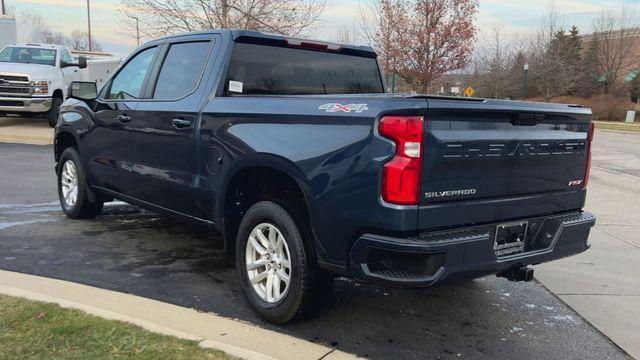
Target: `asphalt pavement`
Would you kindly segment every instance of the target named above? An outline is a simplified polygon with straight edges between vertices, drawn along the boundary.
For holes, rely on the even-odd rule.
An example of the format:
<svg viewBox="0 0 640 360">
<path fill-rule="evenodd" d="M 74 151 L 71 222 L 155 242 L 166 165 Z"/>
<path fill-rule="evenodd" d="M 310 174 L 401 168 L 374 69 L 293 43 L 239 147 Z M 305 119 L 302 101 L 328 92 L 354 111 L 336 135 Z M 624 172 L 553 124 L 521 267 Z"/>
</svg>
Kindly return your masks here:
<svg viewBox="0 0 640 360">
<path fill-rule="evenodd" d="M 57 199 L 51 146 L 0 144 L 0 269 L 57 278 L 137 295 L 249 322 L 361 356 L 382 359 L 466 358 L 599 359 L 623 359 L 629 356 L 539 283 L 515 283 L 493 277 L 421 290 L 403 290 L 360 284 L 341 278 L 336 280 L 335 292 L 322 311 L 313 318 L 294 325 L 276 327 L 260 321 L 248 307 L 239 290 L 239 280 L 236 270 L 225 265 L 221 239 L 215 234 L 119 202 L 107 204 L 102 215 L 92 220 L 69 220 L 60 210 Z"/>
<path fill-rule="evenodd" d="M 555 294 L 634 357 L 640 358 L 640 279 L 637 274 L 640 267 L 640 204 L 640 132 L 596 131 L 592 165 L 586 208 L 596 215 L 597 221 L 590 235 L 591 249 L 577 256 L 537 266 L 536 277 Z"/>
</svg>

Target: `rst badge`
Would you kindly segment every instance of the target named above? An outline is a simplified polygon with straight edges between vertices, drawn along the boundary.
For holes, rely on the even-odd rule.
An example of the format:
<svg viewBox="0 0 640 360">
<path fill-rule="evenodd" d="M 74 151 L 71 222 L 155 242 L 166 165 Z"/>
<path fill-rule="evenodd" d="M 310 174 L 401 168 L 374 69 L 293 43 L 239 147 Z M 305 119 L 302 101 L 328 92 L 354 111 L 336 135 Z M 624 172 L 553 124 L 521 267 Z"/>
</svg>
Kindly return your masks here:
<svg viewBox="0 0 640 360">
<path fill-rule="evenodd" d="M 349 113 L 353 112 L 357 113 L 361 113 L 364 111 L 368 110 L 367 104 L 359 103 L 342 104 L 338 103 L 328 103 L 320 106 L 319 109 L 330 113 L 341 112 Z"/>
<path fill-rule="evenodd" d="M 583 180 L 573 180 L 568 183 L 568 184 L 570 187 L 573 186 L 578 186 L 582 184 L 583 182 Z"/>
</svg>

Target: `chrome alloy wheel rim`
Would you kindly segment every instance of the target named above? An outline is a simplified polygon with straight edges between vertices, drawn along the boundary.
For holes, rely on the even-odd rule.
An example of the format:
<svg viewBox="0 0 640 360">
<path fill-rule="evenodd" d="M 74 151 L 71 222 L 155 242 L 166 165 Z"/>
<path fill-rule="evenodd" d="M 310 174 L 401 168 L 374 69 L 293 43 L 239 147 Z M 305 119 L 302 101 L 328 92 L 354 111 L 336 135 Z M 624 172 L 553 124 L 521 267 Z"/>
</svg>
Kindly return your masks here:
<svg viewBox="0 0 640 360">
<path fill-rule="evenodd" d="M 78 181 L 77 170 L 75 165 L 73 161 L 67 160 L 63 165 L 61 173 L 61 185 L 62 197 L 64 202 L 67 207 L 72 207 L 76 204 L 78 196 Z"/>
<path fill-rule="evenodd" d="M 263 300 L 269 303 L 275 303 L 283 299 L 287 294 L 290 287 L 291 275 L 291 265 L 289 248 L 286 240 L 278 228 L 272 224 L 266 223 L 261 223 L 252 230 L 246 245 L 245 257 L 247 273 L 249 279 L 256 294 Z"/>
</svg>

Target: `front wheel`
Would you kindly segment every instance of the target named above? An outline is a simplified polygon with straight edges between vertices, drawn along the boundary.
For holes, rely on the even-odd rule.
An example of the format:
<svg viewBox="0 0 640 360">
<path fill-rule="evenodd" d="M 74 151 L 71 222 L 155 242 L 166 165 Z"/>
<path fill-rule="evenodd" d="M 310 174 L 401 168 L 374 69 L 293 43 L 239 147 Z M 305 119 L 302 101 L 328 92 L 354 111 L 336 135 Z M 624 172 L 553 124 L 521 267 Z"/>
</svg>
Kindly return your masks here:
<svg viewBox="0 0 640 360">
<path fill-rule="evenodd" d="M 314 264 L 309 241 L 305 231 L 297 224 L 303 224 L 292 207 L 269 201 L 262 201 L 254 205 L 247 211 L 240 224 L 236 246 L 236 259 L 237 267 L 241 274 L 244 294 L 252 308 L 265 320 L 275 324 L 286 323 L 316 307 L 317 301 L 325 295 L 330 284 L 321 280 L 320 272 Z"/>
<path fill-rule="evenodd" d="M 102 208 L 103 203 L 98 196 L 90 196 L 90 191 L 86 185 L 85 178 L 78 153 L 74 148 L 68 148 L 61 154 L 58 170 L 58 187 L 59 199 L 63 210 L 68 217 L 73 219 L 82 218 L 92 218 L 99 214 Z"/>
</svg>

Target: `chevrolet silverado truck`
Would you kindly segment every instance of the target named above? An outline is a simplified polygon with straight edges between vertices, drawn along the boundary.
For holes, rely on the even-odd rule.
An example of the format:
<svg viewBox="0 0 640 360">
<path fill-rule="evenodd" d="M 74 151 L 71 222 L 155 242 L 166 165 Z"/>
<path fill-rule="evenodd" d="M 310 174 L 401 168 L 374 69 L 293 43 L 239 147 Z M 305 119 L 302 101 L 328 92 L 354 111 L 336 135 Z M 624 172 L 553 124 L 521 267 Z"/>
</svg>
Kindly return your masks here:
<svg viewBox="0 0 640 360">
<path fill-rule="evenodd" d="M 94 83 L 72 82 L 55 130 L 55 157 L 60 203 L 68 218 L 96 217 L 105 202 L 115 199 L 204 226 L 222 235 L 227 255 L 235 259 L 246 300 L 263 319 L 277 324 L 291 321 L 315 308 L 329 290 L 335 276 L 351 277 L 359 281 L 393 286 L 420 287 L 495 274 L 514 281 L 532 280 L 533 265 L 581 253 L 589 248 L 588 235 L 596 219 L 584 210 L 593 132 L 590 109 L 572 105 L 386 93 L 375 52 L 371 48 L 332 44 L 239 30 L 222 30 L 167 37 L 146 43 L 133 53 L 98 93 Z"/>
<path fill-rule="evenodd" d="M 68 87 L 72 81 L 79 80 L 78 75 L 79 70 L 87 67 L 86 58 L 80 57 L 76 60 L 71 54 L 71 50 L 63 46 L 40 44 L 15 44 L 5 47 L 0 53 L 0 116 L 8 114 L 29 115 L 42 114 L 46 116 L 50 126 L 56 126 L 60 106 L 66 97 Z"/>
</svg>

